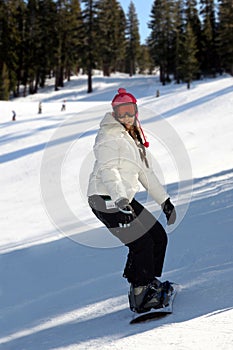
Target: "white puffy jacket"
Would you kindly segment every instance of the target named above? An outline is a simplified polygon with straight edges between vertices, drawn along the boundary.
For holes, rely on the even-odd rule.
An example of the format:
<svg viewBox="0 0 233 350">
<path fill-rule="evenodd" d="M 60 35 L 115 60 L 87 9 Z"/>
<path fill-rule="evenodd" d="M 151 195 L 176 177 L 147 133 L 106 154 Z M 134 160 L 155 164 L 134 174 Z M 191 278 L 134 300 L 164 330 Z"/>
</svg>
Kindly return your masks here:
<svg viewBox="0 0 233 350">
<path fill-rule="evenodd" d="M 149 152 L 147 152 L 147 158 L 149 162 L 149 169 L 140 156 L 139 150 L 133 139 L 119 122 L 115 120 L 111 113 L 107 113 L 100 124 L 100 129 L 95 140 L 94 151 L 96 159 L 93 171 L 90 176 L 87 196 L 96 194 L 103 195 L 109 195 L 113 201 L 123 197 L 127 198 L 131 201 L 140 188 L 140 182 L 143 186 L 159 205 L 160 205 L 169 197 L 153 171 L 150 162 Z"/>
</svg>

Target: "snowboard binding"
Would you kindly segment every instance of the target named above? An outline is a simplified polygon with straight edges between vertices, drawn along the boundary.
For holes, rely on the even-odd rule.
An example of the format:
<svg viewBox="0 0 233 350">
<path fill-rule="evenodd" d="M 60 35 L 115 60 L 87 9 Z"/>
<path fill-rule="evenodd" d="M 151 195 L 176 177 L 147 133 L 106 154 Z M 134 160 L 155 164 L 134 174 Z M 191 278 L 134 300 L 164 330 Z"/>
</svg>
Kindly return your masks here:
<svg viewBox="0 0 233 350">
<path fill-rule="evenodd" d="M 153 284 L 150 284 L 146 287 L 141 287 L 145 289 L 143 290 L 142 288 L 140 303 L 138 301 L 139 297 L 135 296 L 134 289 L 132 286 L 128 295 L 129 301 L 130 310 L 136 313 L 143 313 L 148 312 L 152 309 L 160 309 L 168 305 L 173 289 L 172 284 L 168 281 L 161 283 L 160 286 L 155 287 Z"/>
</svg>

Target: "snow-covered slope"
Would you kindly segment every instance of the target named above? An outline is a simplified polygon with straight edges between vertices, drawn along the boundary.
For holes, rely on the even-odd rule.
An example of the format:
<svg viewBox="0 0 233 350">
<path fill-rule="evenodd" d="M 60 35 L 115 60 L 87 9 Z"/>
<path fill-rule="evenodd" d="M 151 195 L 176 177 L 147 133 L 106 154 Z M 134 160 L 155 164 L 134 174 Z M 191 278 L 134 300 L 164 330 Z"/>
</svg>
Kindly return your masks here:
<svg viewBox="0 0 233 350">
<path fill-rule="evenodd" d="M 232 256 L 233 238 L 232 232 L 233 182 L 233 95 L 232 78 L 228 76 L 194 83 L 191 89 L 187 90 L 185 85 L 172 85 L 161 87 L 156 77 L 138 76 L 131 78 L 119 74 L 109 78 L 94 76 L 94 93 L 86 94 L 86 77 L 73 78 L 60 92 L 55 92 L 49 87 L 37 94 L 9 102 L 0 101 L 0 160 L 1 164 L 0 181 L 1 185 L 0 238 L 0 349 L 6 350 L 87 349 L 207 349 L 231 349 L 233 344 L 232 328 L 233 318 Z M 173 314 L 161 320 L 139 325 L 128 325 L 131 318 L 127 298 L 128 285 L 121 276 L 127 252 L 95 219 L 87 206 L 85 193 L 89 173 L 93 164 L 92 146 L 99 123 L 116 91 L 121 86 L 125 87 L 138 98 L 140 118 L 150 143 L 150 149 L 155 158 L 154 165 L 162 182 L 166 185 L 178 212 L 178 221 L 174 228 L 167 228 L 169 240 L 163 278 L 180 283 L 180 290 L 175 301 Z M 160 215 L 159 209 L 142 190 L 139 197 L 156 215 Z M 38 102 L 42 100 L 42 114 L 38 114 Z M 66 100 L 66 111 L 61 112 L 62 100 Z M 16 122 L 11 121 L 12 110 L 16 111 Z M 166 225 L 162 214 L 159 220 Z M 160 98 L 155 97 L 159 88 Z"/>
</svg>

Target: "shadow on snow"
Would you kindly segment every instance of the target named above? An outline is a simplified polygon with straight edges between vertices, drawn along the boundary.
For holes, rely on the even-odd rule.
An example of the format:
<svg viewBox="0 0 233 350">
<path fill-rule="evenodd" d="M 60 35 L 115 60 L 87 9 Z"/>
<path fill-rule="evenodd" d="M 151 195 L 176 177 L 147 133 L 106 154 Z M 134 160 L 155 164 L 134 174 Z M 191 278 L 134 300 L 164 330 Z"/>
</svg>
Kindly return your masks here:
<svg viewBox="0 0 233 350">
<path fill-rule="evenodd" d="M 131 314 L 127 306 L 127 284 L 121 276 L 126 255 L 125 247 L 106 249 L 97 249 L 80 245 L 67 238 L 0 255 L 1 306 L 1 336 L 13 335 L 13 339 L 4 340 L 4 349 L 18 349 L 47 350 L 93 340 L 97 341 L 104 337 L 114 340 L 131 336 L 166 324 L 182 322 L 199 317 L 209 317 L 232 308 L 233 302 L 231 277 L 233 272 L 232 251 L 232 209 L 233 191 L 232 186 L 227 189 L 223 185 L 222 190 L 218 189 L 211 194 L 206 191 L 206 196 L 202 198 L 198 197 L 192 203 L 183 221 L 177 229 L 175 234 L 170 235 L 163 279 L 168 279 L 179 283 L 181 289 L 178 294 L 174 306 L 174 313 L 164 319 L 146 324 L 133 326 L 129 325 Z M 205 186 L 207 189 L 212 177 L 218 185 L 221 175 L 227 175 L 232 179 L 232 170 L 223 173 L 195 180 L 196 193 Z M 121 301 L 120 310 L 111 311 L 113 297 Z M 82 313 L 85 306 L 90 315 L 79 319 L 79 312 Z M 101 305 L 105 301 L 105 308 L 109 298 L 109 304 L 108 313 L 104 314 Z M 39 326 L 54 320 L 46 329 L 40 329 Z M 17 333 L 25 330 L 29 330 L 29 334 Z M 61 317 L 61 322 L 56 323 L 56 317 Z"/>
</svg>

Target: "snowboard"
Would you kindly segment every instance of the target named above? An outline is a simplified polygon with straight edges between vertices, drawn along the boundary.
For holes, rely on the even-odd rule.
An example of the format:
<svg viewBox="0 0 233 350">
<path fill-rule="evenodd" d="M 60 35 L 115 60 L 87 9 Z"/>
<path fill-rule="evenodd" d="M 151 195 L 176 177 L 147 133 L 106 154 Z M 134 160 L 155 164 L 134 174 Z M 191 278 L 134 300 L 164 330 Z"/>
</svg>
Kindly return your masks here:
<svg viewBox="0 0 233 350">
<path fill-rule="evenodd" d="M 144 313 L 136 314 L 134 315 L 132 321 L 131 319 L 130 324 L 136 324 L 150 321 L 151 320 L 161 319 L 170 314 L 172 314 L 173 310 L 173 304 L 175 297 L 177 293 L 177 288 L 172 283 L 173 290 L 169 296 L 167 301 L 166 305 L 161 306 L 160 308 L 152 309 L 149 311 Z"/>
</svg>

